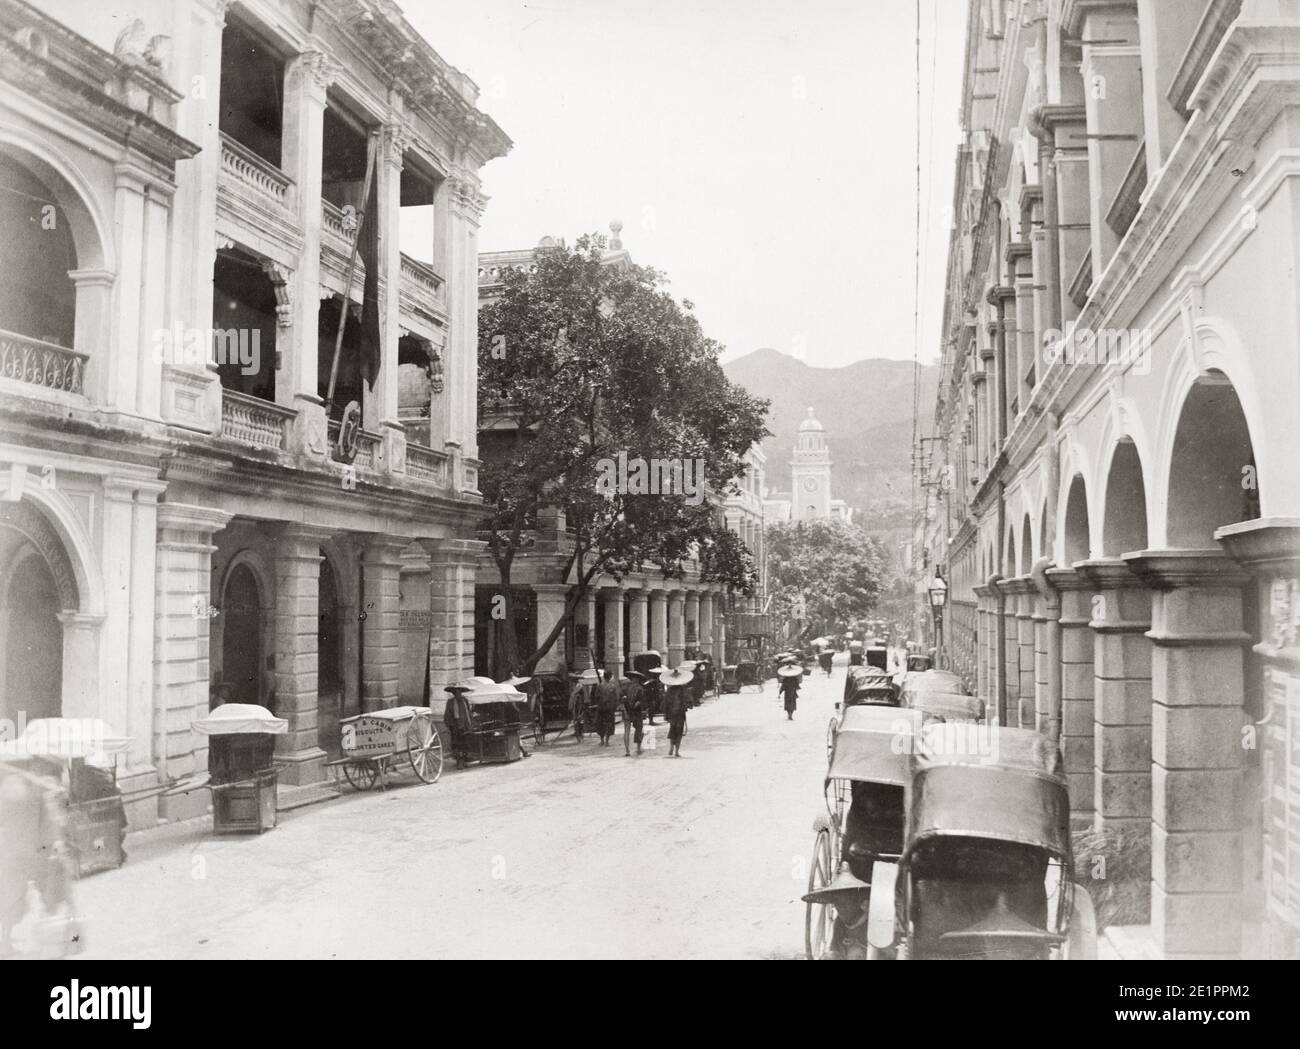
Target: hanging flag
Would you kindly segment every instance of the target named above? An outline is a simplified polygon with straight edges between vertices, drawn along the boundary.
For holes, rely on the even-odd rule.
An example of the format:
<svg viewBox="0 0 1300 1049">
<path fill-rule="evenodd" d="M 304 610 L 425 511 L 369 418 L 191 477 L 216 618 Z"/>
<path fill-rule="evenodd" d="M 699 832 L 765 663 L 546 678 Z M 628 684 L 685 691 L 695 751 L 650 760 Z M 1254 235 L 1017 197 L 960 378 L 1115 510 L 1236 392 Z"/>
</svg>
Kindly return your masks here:
<svg viewBox="0 0 1300 1049">
<path fill-rule="evenodd" d="M 364 205 L 365 220 L 360 231 L 360 251 L 365 270 L 361 324 L 359 335 L 360 369 L 368 386 L 372 391 L 381 366 L 381 342 L 379 288 L 378 284 L 381 217 L 378 208 L 378 171 L 374 169 L 379 160 L 372 135 L 368 156 L 370 167 L 367 172 L 368 195 Z"/>
</svg>

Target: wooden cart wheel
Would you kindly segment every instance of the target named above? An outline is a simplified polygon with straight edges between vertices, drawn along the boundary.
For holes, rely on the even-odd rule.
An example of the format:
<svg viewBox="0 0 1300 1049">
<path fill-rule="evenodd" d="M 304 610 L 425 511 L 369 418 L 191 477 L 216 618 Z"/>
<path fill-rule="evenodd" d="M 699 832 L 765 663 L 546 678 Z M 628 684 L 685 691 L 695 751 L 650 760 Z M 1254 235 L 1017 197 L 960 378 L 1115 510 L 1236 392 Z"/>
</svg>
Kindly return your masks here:
<svg viewBox="0 0 1300 1049">
<path fill-rule="evenodd" d="M 351 762 L 343 766 L 344 777 L 353 788 L 359 791 L 364 791 L 372 788 L 378 778 L 378 773 L 372 762 L 366 760 Z"/>
<path fill-rule="evenodd" d="M 835 912 L 832 905 L 811 903 L 806 904 L 805 941 L 806 955 L 809 960 L 820 960 L 824 958 L 830 946 L 834 930 Z M 814 847 L 808 881 L 808 893 L 827 887 L 833 879 L 832 843 L 829 830 L 823 829 L 818 831 Z"/>
<path fill-rule="evenodd" d="M 443 766 L 443 750 L 439 734 L 430 717 L 417 716 L 413 718 L 408 725 L 406 733 L 407 747 L 407 756 L 413 770 L 423 782 L 429 784 L 434 783 L 439 779 Z"/>
</svg>

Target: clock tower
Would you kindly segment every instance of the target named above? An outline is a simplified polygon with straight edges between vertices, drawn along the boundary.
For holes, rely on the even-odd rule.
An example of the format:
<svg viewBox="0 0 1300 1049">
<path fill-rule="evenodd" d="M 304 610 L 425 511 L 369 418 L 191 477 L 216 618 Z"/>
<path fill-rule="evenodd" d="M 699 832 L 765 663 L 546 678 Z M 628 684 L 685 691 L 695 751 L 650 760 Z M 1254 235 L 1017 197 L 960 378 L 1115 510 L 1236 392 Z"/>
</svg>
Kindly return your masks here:
<svg viewBox="0 0 1300 1049">
<path fill-rule="evenodd" d="M 791 517 L 794 521 L 831 517 L 831 458 L 826 444 L 824 428 L 815 417 L 813 408 L 809 406 L 807 418 L 800 424 L 791 462 L 792 490 L 791 501 Z"/>
</svg>

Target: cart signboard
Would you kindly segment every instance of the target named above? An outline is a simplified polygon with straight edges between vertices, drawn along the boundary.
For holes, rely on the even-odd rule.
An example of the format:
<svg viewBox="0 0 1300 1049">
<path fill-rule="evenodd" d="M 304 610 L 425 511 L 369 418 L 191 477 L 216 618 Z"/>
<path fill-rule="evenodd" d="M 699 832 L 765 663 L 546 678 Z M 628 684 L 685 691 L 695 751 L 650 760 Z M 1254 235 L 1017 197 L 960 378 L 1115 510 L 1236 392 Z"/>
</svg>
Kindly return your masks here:
<svg viewBox="0 0 1300 1049">
<path fill-rule="evenodd" d="M 357 757 L 373 756 L 392 752 L 394 744 L 396 724 L 393 720 L 366 715 L 362 715 L 349 722 L 341 725 L 341 751 Z"/>
</svg>

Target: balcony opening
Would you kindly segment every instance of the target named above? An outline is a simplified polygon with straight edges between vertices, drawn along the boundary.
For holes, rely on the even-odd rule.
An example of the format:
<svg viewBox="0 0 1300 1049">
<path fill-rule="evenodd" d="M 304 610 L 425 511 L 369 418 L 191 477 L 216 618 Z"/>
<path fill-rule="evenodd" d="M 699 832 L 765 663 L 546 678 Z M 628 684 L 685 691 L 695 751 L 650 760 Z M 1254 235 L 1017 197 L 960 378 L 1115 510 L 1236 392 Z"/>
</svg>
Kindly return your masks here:
<svg viewBox="0 0 1300 1049">
<path fill-rule="evenodd" d="M 284 77 L 284 60 L 273 48 L 248 29 L 232 21 L 224 28 L 222 38 L 219 130 L 277 168 L 281 165 L 283 121 Z"/>
<path fill-rule="evenodd" d="M 364 382 L 360 372 L 360 304 L 353 302 L 350 308 L 339 356 L 338 369 L 333 402 L 329 410 L 329 418 L 336 422 L 341 420 L 343 411 L 350 400 L 362 403 Z M 341 296 L 336 295 L 320 302 L 318 316 L 318 392 L 322 399 L 327 398 L 342 301 Z M 354 294 L 359 293 L 360 283 L 354 286 Z"/>
<path fill-rule="evenodd" d="M 238 250 L 223 249 L 218 251 L 214 267 L 213 314 L 213 352 L 223 388 L 269 401 L 275 401 L 277 298 L 275 285 L 260 261 Z"/>
<path fill-rule="evenodd" d="M 421 169 L 409 157 L 404 159 L 400 182 L 400 199 L 399 240 L 401 252 L 408 257 L 433 268 L 435 272 L 440 272 L 440 266 L 435 256 L 435 212 L 434 203 L 437 190 L 437 180 L 432 174 Z"/>
<path fill-rule="evenodd" d="M 362 124 L 345 111 L 331 98 L 324 115 L 322 162 L 322 198 L 342 211 L 349 206 L 357 211 L 361 210 L 368 149 L 368 136 Z"/>
<path fill-rule="evenodd" d="M 77 269 L 77 258 L 69 219 L 49 189 L 28 170 L 8 157 L 0 157 L 0 236 L 9 264 L 0 268 L 0 330 L 70 349 L 74 343 L 76 290 L 68 271 Z"/>
<path fill-rule="evenodd" d="M 431 448 L 431 413 L 432 397 L 437 388 L 434 381 L 441 376 L 441 362 L 429 341 L 406 333 L 399 338 L 398 349 L 399 420 L 406 428 L 408 442 Z"/>
</svg>

